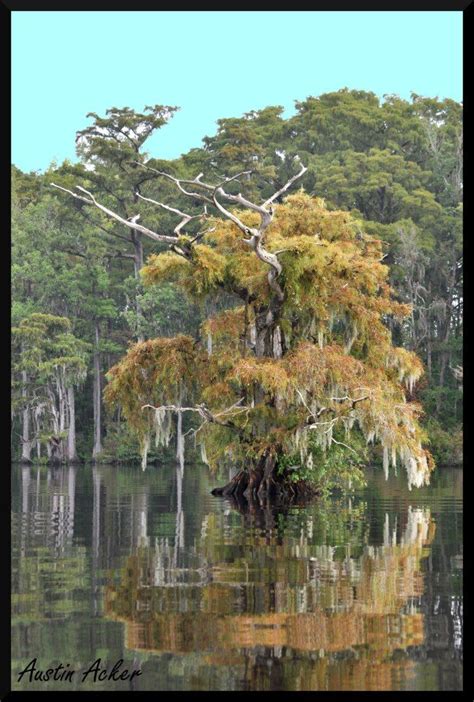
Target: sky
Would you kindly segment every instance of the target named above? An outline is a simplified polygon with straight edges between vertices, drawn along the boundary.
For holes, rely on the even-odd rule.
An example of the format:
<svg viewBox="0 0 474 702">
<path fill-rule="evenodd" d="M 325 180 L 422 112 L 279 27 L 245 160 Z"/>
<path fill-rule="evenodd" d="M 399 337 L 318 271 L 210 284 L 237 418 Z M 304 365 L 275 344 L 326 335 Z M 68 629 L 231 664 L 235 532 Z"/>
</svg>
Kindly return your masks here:
<svg viewBox="0 0 474 702">
<path fill-rule="evenodd" d="M 202 137 L 214 135 L 218 118 L 239 116 L 248 111 L 272 105 L 283 105 L 287 117 L 295 113 L 294 101 L 345 88 L 371 91 L 380 96 L 393 93 L 409 100 L 411 92 L 462 101 L 462 12 L 377 12 L 373 11 L 251 12 L 183 11 L 173 12 L 16 11 L 12 13 L 12 162 L 24 171 L 42 171 L 53 161 L 75 160 L 75 133 L 92 122 L 85 116 L 89 111 L 103 115 L 108 107 L 130 107 L 141 112 L 145 106 L 157 104 L 179 106 L 180 111 L 146 143 L 146 151 L 155 158 L 174 158 L 201 144 Z"/>
</svg>

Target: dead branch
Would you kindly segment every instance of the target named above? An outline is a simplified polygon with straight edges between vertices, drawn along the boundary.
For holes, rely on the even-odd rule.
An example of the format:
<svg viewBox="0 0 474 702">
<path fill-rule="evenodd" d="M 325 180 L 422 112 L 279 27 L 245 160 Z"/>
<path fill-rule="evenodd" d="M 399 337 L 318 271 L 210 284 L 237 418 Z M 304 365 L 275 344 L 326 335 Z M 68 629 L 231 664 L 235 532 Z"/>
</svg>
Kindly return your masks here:
<svg viewBox="0 0 474 702">
<path fill-rule="evenodd" d="M 342 397 L 329 397 L 328 400 L 338 403 L 343 403 L 348 402 L 348 406 L 337 413 L 334 408 L 327 406 L 322 406 L 315 412 L 309 407 L 300 390 L 296 389 L 297 394 L 298 394 L 303 405 L 309 414 L 303 426 L 308 429 L 316 429 L 323 426 L 329 425 L 325 433 L 328 433 L 338 421 L 345 418 L 348 413 L 355 409 L 356 404 L 364 400 L 369 399 L 369 394 L 358 398 L 353 398 L 347 395 Z M 336 415 L 330 420 L 319 420 L 321 414 L 331 412 Z"/>
<path fill-rule="evenodd" d="M 339 397 L 334 397 L 328 398 L 332 401 L 340 403 L 348 401 L 352 403 L 352 408 L 354 408 L 357 403 L 369 398 L 368 394 L 359 398 L 351 398 L 350 396 L 346 396 L 338 398 Z"/>
<path fill-rule="evenodd" d="M 202 200 L 212 205 L 213 204 L 212 200 L 201 193 L 193 192 L 188 191 L 183 188 L 182 183 L 191 184 L 197 184 L 203 186 L 203 184 L 198 181 L 198 178 L 203 175 L 201 174 L 195 179 L 191 181 L 187 180 L 182 180 L 174 177 L 167 173 L 153 168 L 137 161 L 134 161 L 134 163 L 160 176 L 165 177 L 174 182 L 180 191 L 187 196 Z"/>
<path fill-rule="evenodd" d="M 346 444 L 337 440 L 332 437 L 331 438 L 331 443 L 334 443 L 342 446 L 346 448 L 351 451 L 359 458 L 359 454 L 353 448 Z"/>
<path fill-rule="evenodd" d="M 173 231 L 176 236 L 179 236 L 181 229 L 185 226 L 191 221 L 195 219 L 203 218 L 207 216 L 207 208 L 205 204 L 204 208 L 204 212 L 198 215 L 191 215 L 184 213 L 177 209 L 155 200 L 144 196 L 137 192 L 136 194 L 138 198 L 156 205 L 166 210 L 178 215 L 182 218 L 181 222 L 177 225 Z"/>
<path fill-rule="evenodd" d="M 154 406 L 150 404 L 143 405 L 141 409 L 149 408 L 154 410 L 169 411 L 177 413 L 188 412 L 194 412 L 199 414 L 203 420 L 201 424 L 196 430 L 192 430 L 194 434 L 201 430 L 206 423 L 213 423 L 223 427 L 232 429 L 242 434 L 242 429 L 236 425 L 231 421 L 222 421 L 217 417 L 232 417 L 243 412 L 247 412 L 252 408 L 240 405 L 244 398 L 242 398 L 230 407 L 215 414 L 210 411 L 204 402 L 194 407 L 183 407 L 175 405 L 170 405 Z M 190 433 L 186 432 L 185 436 Z"/>
<path fill-rule="evenodd" d="M 263 244 L 265 231 L 273 219 L 274 211 L 272 203 L 290 188 L 292 184 L 306 172 L 307 168 L 303 165 L 299 172 L 290 178 L 287 183 L 261 205 L 248 200 L 240 193 L 236 195 L 224 190 L 224 186 L 237 180 L 244 175 L 249 175 L 253 171 L 245 171 L 224 179 L 216 185 L 202 182 L 202 172 L 192 180 L 180 179 L 134 160 L 137 165 L 172 181 L 184 195 L 197 199 L 205 203 L 204 213 L 199 215 L 190 215 L 167 205 L 136 193 L 138 198 L 154 204 L 180 216 L 181 220 L 174 230 L 174 236 L 159 234 L 137 223 L 138 217 L 134 217 L 133 221 L 127 220 L 98 202 L 92 194 L 80 186 L 76 186 L 76 190 L 83 192 L 87 197 L 52 183 L 51 185 L 69 194 L 76 199 L 96 207 L 107 215 L 131 229 L 138 231 L 157 241 L 175 244 L 183 227 L 187 225 L 190 221 L 207 215 L 206 204 L 212 205 L 226 218 L 238 226 L 245 236 L 244 240 L 255 252 L 260 261 L 269 266 L 268 281 L 277 298 L 281 302 L 285 295 L 277 280 L 282 271 L 282 266 L 277 257 L 278 253 L 272 253 L 265 249 Z M 256 227 L 247 227 L 237 215 L 222 204 L 222 199 L 258 213 L 260 217 L 260 225 Z M 191 245 L 205 234 L 199 234 L 192 240 Z M 173 246 L 173 250 L 185 255 Z M 193 185 L 193 191 L 186 188 Z"/>
<path fill-rule="evenodd" d="M 307 166 L 306 168 L 303 164 L 301 170 L 288 181 L 284 186 L 268 199 L 265 201 L 264 206 L 267 206 L 273 202 L 280 196 L 289 189 L 294 182 L 298 179 L 307 171 Z"/>
<path fill-rule="evenodd" d="M 253 171 L 245 171 L 224 179 L 216 185 L 202 181 L 203 174 L 201 173 L 192 180 L 186 179 L 180 179 L 141 163 L 134 162 L 138 165 L 167 178 L 176 184 L 179 190 L 186 195 L 214 205 L 219 212 L 226 218 L 232 221 L 248 237 L 243 240 L 251 246 L 260 260 L 270 266 L 271 270 L 268 275 L 269 284 L 279 300 L 283 300 L 283 292 L 277 280 L 282 271 L 282 267 L 275 253 L 268 252 L 263 245 L 264 233 L 273 219 L 274 211 L 272 207 L 267 207 L 290 188 L 292 184 L 306 172 L 308 168 L 304 166 L 291 179 L 261 206 L 244 197 L 241 193 L 235 195 L 224 190 L 224 185 L 237 180 L 242 176 L 249 174 Z M 247 227 L 235 213 L 226 208 L 217 197 L 221 198 L 256 212 L 260 215 L 260 224 L 258 228 Z M 188 191 L 183 185 L 201 188 L 208 193 L 210 197 L 202 192 Z"/>
<path fill-rule="evenodd" d="M 82 196 L 70 190 L 58 185 L 51 183 L 52 186 L 69 194 L 74 198 L 87 204 L 95 206 L 109 216 L 132 230 L 138 231 L 155 240 L 155 241 L 171 243 L 176 243 L 177 237 L 159 234 L 135 222 L 125 219 L 119 215 L 98 202 L 90 192 L 80 186 L 76 186 L 76 189 L 86 194 L 88 197 Z"/>
</svg>

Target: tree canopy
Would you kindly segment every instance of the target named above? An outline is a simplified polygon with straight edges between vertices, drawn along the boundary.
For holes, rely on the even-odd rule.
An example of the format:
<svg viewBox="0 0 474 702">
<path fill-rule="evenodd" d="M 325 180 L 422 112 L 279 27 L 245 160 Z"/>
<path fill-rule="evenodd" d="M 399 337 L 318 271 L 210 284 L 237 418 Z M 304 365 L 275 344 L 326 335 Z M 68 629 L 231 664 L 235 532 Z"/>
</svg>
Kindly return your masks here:
<svg viewBox="0 0 474 702">
<path fill-rule="evenodd" d="M 390 333 L 384 321 L 390 316 L 401 319 L 409 313 L 409 307 L 392 299 L 387 281 L 388 269 L 382 262 L 382 243 L 362 232 L 362 223 L 341 211 L 328 211 L 321 200 L 300 192 L 274 207 L 275 215 L 265 232 L 265 248 L 279 259 L 282 271 L 271 284 L 267 263 L 255 255 L 235 221 L 212 219 L 212 226 L 186 254 L 170 251 L 150 257 L 141 274 L 148 285 L 174 280 L 193 298 L 218 294 L 222 290 L 237 296 L 239 304 L 204 321 L 200 343 L 187 336 L 160 338 L 135 345 L 110 372 L 106 396 L 109 402 L 119 402 L 129 423 L 139 433 L 145 453 L 153 432 L 158 442 L 169 433 L 163 431 L 166 413 L 194 402 L 201 423 L 194 433 L 210 462 L 232 460 L 246 466 L 260 456 L 274 456 L 277 467 L 279 455 L 297 454 L 299 467 L 313 466 L 313 447 L 329 451 L 333 444 L 344 445 L 351 451 L 350 434 L 360 430 L 366 442 L 381 441 L 386 471 L 399 460 L 407 471 L 409 486 L 426 483 L 433 461 L 422 445 L 424 435 L 417 421 L 421 408 L 417 403 L 407 401 L 406 396 L 422 373 L 422 364 L 414 353 L 393 346 Z M 249 233 L 258 227 L 259 214 L 253 211 L 237 217 Z M 183 246 L 191 241 L 182 234 Z"/>
</svg>

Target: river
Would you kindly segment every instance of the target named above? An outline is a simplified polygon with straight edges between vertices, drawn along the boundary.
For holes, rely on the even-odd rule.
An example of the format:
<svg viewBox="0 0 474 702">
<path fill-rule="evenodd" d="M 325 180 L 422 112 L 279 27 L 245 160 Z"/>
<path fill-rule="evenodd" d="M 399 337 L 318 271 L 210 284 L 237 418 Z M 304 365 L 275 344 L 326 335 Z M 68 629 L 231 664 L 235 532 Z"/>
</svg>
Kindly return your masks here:
<svg viewBox="0 0 474 702">
<path fill-rule="evenodd" d="M 186 465 L 184 471 L 174 465 L 141 469 L 136 466 L 12 467 L 12 690 L 462 690 L 462 470 L 453 468 L 438 468 L 429 487 L 408 491 L 403 475 L 384 478 L 382 470 L 368 469 L 368 487 L 277 513 L 255 507 L 249 511 L 209 494 L 220 483 L 204 466 Z M 83 673 L 99 658 L 104 669 L 123 659 L 122 669 L 141 669 L 133 679 L 97 681 Z M 37 670 L 58 667 L 75 671 L 70 679 L 38 681 L 17 677 L 35 657 Z"/>
</svg>

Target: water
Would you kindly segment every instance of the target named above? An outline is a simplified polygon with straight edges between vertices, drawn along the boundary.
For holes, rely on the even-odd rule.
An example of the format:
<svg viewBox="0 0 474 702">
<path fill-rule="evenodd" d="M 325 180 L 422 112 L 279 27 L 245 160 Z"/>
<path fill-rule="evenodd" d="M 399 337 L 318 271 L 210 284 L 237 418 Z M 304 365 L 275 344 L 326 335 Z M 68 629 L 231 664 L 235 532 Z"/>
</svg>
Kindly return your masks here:
<svg viewBox="0 0 474 702">
<path fill-rule="evenodd" d="M 278 514 L 262 510 L 242 513 L 228 502 L 210 495 L 210 489 L 226 480 L 211 479 L 205 467 L 186 465 L 183 474 L 178 466 L 150 468 L 144 473 L 137 467 L 13 468 L 12 601 L 12 685 L 14 690 L 462 690 L 462 472 L 457 469 L 438 469 L 430 487 L 408 492 L 402 475 L 385 481 L 381 470 L 370 472 L 368 486 L 349 497 L 335 497 Z M 93 671 L 82 681 L 83 674 L 98 657 L 103 668 L 123 659 L 120 671 L 140 668 L 142 673 L 131 680 L 94 681 Z M 18 674 L 35 657 L 37 669 L 61 668 L 75 671 L 70 680 L 30 681 L 28 673 L 18 682 Z"/>
</svg>

